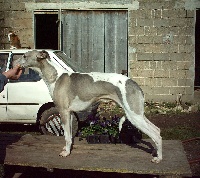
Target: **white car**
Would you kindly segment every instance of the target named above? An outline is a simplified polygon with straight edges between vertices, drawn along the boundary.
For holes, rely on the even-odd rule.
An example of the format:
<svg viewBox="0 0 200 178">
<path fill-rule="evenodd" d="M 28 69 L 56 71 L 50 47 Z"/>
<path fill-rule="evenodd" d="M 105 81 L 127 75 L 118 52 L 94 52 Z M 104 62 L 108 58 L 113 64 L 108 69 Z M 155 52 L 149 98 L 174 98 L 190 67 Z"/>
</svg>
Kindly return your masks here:
<svg viewBox="0 0 200 178">
<path fill-rule="evenodd" d="M 18 80 L 11 80 L 5 85 L 4 89 L 0 94 L 0 123 L 11 123 L 32 124 L 36 123 L 39 125 L 40 131 L 44 134 L 63 135 L 63 131 L 61 122 L 59 114 L 50 96 L 47 86 L 37 73 L 31 69 L 24 69 L 23 73 Z M 21 57 L 25 53 L 31 50 L 28 49 L 18 49 L 14 50 L 0 50 L 0 71 L 1 73 L 8 70 L 10 68 L 12 68 L 12 61 Z M 51 59 L 55 64 L 59 65 L 65 69 L 69 71 L 75 71 L 72 66 L 67 60 L 67 56 L 61 51 L 57 50 L 46 50 L 49 54 Z M 77 130 L 78 124 L 78 116 L 75 112 L 74 122 L 73 124 L 74 130 L 74 136 Z"/>
</svg>

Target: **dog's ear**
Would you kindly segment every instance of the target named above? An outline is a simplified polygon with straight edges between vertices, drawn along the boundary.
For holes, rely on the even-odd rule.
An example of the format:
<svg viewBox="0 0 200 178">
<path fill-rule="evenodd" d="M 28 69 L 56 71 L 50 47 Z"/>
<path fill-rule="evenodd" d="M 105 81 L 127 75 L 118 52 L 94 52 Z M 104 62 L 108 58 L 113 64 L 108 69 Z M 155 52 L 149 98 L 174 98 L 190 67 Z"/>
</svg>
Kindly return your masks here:
<svg viewBox="0 0 200 178">
<path fill-rule="evenodd" d="M 39 61 L 43 59 L 49 59 L 50 58 L 48 52 L 47 53 L 44 49 L 43 51 L 39 52 L 36 56 Z"/>
</svg>

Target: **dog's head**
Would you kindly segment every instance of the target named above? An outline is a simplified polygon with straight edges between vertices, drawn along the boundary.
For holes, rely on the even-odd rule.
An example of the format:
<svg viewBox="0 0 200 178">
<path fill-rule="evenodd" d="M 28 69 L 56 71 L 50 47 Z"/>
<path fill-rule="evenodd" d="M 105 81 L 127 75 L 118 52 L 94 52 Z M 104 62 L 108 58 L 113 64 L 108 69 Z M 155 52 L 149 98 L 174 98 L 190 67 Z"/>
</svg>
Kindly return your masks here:
<svg viewBox="0 0 200 178">
<path fill-rule="evenodd" d="M 39 68 L 41 69 L 43 65 L 43 62 L 46 60 L 50 60 L 50 56 L 49 56 L 48 52 L 44 51 L 45 50 L 41 51 L 34 50 L 32 51 L 26 52 L 22 57 L 18 59 L 13 61 L 13 66 L 16 66 L 17 65 L 23 68 L 28 68 L 26 67 L 35 68 Z"/>
</svg>

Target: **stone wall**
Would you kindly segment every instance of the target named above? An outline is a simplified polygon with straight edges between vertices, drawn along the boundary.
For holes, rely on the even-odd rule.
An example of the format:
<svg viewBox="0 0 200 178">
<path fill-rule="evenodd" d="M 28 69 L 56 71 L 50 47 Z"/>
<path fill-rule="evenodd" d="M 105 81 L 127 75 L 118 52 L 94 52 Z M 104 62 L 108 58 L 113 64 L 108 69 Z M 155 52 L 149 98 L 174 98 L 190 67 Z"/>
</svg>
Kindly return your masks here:
<svg viewBox="0 0 200 178">
<path fill-rule="evenodd" d="M 136 1 L 128 0 L 107 0 L 103 1 L 97 0 L 89 1 L 85 2 L 84 0 L 60 0 L 59 2 L 54 0 L 9 0 L 0 0 L 0 41 L 1 39 L 0 49 L 8 49 L 9 45 L 7 35 L 9 30 L 14 30 L 20 38 L 22 46 L 34 48 L 34 22 L 33 17 L 34 10 L 48 9 L 52 9 L 60 7 L 65 8 L 69 7 L 74 8 L 88 8 L 100 8 L 113 7 L 119 9 L 120 7 L 128 10 L 128 20 L 129 26 L 128 30 L 129 60 L 129 76 L 135 80 L 142 88 L 145 94 L 146 101 L 150 100 L 157 101 L 175 101 L 179 97 L 188 102 L 193 100 L 194 90 L 194 46 L 195 42 L 194 35 L 196 5 L 200 6 L 197 0 L 140 0 Z"/>
</svg>

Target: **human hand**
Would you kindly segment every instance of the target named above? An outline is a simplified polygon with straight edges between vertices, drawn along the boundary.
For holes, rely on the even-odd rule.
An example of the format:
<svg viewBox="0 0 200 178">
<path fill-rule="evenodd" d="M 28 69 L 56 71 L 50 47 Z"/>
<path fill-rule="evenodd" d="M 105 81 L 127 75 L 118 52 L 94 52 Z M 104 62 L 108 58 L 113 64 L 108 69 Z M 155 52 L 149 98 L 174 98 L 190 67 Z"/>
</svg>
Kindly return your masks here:
<svg viewBox="0 0 200 178">
<path fill-rule="evenodd" d="M 1 73 L 6 76 L 7 80 L 8 79 L 16 80 L 19 79 L 20 75 L 21 77 L 22 71 L 22 70 L 20 66 L 18 65 L 16 66 L 12 69 L 10 69 L 6 72 Z"/>
</svg>

